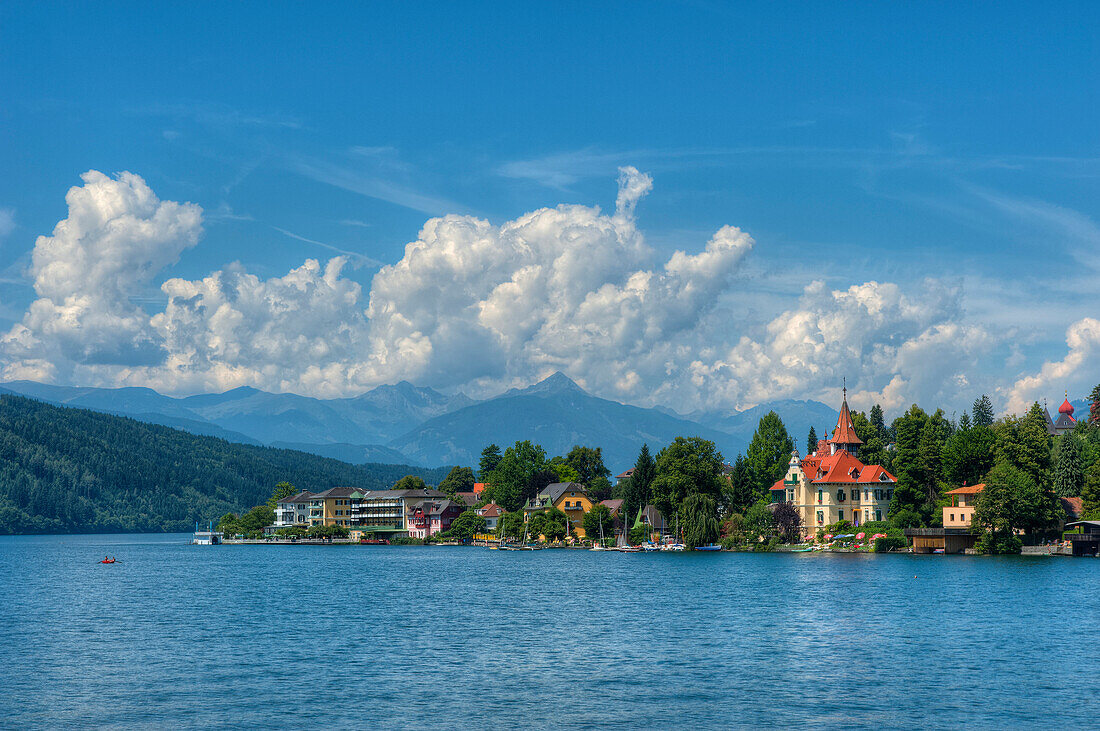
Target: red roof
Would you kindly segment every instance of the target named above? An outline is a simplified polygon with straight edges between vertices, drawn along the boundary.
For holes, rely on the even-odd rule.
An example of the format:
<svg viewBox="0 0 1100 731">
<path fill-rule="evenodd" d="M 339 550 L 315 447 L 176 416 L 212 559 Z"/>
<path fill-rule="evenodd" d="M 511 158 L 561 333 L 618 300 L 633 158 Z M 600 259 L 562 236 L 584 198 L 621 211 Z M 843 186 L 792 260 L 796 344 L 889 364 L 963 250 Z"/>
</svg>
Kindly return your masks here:
<svg viewBox="0 0 1100 731">
<path fill-rule="evenodd" d="M 478 514 L 484 517 L 498 517 L 502 514 L 500 508 L 494 503 L 490 503 L 477 510 Z"/>
<path fill-rule="evenodd" d="M 983 482 L 978 484 L 969 486 L 964 486 L 947 492 L 946 495 L 967 495 L 978 494 L 984 489 L 985 485 Z"/>
<path fill-rule="evenodd" d="M 880 484 L 897 481 L 895 477 L 879 465 L 866 465 L 846 451 L 841 450 L 832 455 L 806 458 L 802 462 L 802 469 L 811 483 L 833 484 L 837 483 L 852 484 Z"/>
<path fill-rule="evenodd" d="M 473 491 L 475 494 L 479 494 L 485 490 L 489 483 L 479 482 L 474 484 Z"/>
<path fill-rule="evenodd" d="M 785 490 L 786 488 L 785 484 L 782 478 L 776 482 L 769 490 Z"/>
<path fill-rule="evenodd" d="M 831 441 L 836 444 L 855 445 L 863 444 L 855 430 L 848 405 L 846 399 L 842 402 L 842 408 L 839 415 L 837 426 L 834 430 Z"/>
<path fill-rule="evenodd" d="M 616 476 L 616 480 L 621 480 L 627 478 L 632 477 L 635 468 L 631 468 Z"/>
<path fill-rule="evenodd" d="M 1063 497 L 1059 499 L 1068 514 L 1069 513 L 1072 518 L 1077 519 L 1083 514 L 1083 502 L 1081 497 Z"/>
<path fill-rule="evenodd" d="M 624 501 L 621 499 L 608 499 L 600 502 L 600 504 L 606 506 L 613 515 L 617 514 L 621 507 Z"/>
<path fill-rule="evenodd" d="M 1068 400 L 1068 395 L 1066 399 L 1063 403 L 1058 409 L 1059 413 L 1065 414 L 1072 418 L 1074 412 L 1074 408 Z"/>
</svg>

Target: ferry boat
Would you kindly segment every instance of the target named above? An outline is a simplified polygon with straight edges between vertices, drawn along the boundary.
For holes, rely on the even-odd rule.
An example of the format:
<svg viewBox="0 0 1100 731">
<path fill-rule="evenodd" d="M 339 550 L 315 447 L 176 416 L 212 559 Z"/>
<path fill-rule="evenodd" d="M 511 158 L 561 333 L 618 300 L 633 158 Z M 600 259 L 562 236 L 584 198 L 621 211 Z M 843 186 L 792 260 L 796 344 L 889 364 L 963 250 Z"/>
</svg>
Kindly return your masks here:
<svg viewBox="0 0 1100 731">
<path fill-rule="evenodd" d="M 194 535 L 191 543 L 194 545 L 219 545 L 222 543 L 223 533 L 219 531 L 214 531 L 212 521 L 206 530 L 201 530 L 199 524 L 196 523 Z"/>
</svg>

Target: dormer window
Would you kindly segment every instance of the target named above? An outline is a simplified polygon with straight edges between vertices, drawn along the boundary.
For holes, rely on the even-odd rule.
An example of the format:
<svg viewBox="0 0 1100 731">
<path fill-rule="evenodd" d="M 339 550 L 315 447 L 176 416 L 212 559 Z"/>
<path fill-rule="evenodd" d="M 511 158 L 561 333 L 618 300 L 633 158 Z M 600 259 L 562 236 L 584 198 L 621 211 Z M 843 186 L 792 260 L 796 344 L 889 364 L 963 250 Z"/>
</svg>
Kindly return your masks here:
<svg viewBox="0 0 1100 731">
<path fill-rule="evenodd" d="M 849 475 L 854 479 L 858 479 L 859 472 L 858 468 L 854 467 L 849 471 Z"/>
</svg>

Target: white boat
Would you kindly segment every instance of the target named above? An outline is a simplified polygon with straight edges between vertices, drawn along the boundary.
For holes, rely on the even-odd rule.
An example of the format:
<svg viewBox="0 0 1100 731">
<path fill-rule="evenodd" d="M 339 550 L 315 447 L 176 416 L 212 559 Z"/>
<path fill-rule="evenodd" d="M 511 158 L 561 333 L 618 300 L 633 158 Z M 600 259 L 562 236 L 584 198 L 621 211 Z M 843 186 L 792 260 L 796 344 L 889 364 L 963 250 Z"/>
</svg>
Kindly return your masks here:
<svg viewBox="0 0 1100 731">
<path fill-rule="evenodd" d="M 196 526 L 192 542 L 193 545 L 219 545 L 222 543 L 223 533 L 213 529 L 212 523 L 209 525 L 207 530 L 200 530 L 198 522 Z"/>
</svg>

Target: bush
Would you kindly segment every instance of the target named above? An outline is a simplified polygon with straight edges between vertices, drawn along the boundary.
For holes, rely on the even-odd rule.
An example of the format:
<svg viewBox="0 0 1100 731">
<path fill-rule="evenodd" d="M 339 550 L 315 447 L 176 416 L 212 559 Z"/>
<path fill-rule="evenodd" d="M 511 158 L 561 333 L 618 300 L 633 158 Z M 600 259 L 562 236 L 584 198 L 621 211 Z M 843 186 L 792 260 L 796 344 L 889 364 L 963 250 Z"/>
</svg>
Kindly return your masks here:
<svg viewBox="0 0 1100 731">
<path fill-rule="evenodd" d="M 875 539 L 872 550 L 877 553 L 901 549 L 907 547 L 908 543 L 903 531 L 897 528 L 890 528 L 886 530 L 887 536 L 883 538 L 879 538 Z"/>
<path fill-rule="evenodd" d="M 1014 535 L 1007 535 L 992 533 L 985 533 L 977 542 L 975 546 L 976 550 L 982 554 L 995 555 L 1004 555 L 1021 554 L 1022 542 L 1020 538 Z"/>
</svg>

